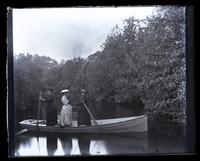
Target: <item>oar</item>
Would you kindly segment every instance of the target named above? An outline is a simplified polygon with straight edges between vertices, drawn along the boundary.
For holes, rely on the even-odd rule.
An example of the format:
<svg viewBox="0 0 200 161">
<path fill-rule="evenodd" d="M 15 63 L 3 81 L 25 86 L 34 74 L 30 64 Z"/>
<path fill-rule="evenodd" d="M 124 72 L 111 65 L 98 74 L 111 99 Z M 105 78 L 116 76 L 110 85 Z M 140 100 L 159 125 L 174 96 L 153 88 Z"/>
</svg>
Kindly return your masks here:
<svg viewBox="0 0 200 161">
<path fill-rule="evenodd" d="M 38 110 L 37 121 L 37 126 L 36 124 L 37 128 L 37 134 L 36 132 L 37 139 L 37 141 L 39 153 L 40 156 L 40 150 L 39 139 L 39 135 L 38 137 L 39 133 L 39 120 L 40 116 L 41 102 L 40 97 L 42 96 L 42 92 L 40 92 L 39 95 Z"/>
<path fill-rule="evenodd" d="M 95 125 L 99 125 L 98 124 L 93 116 L 88 108 L 84 102 L 83 103 L 83 104 L 89 114 L 93 121 Z"/>
<path fill-rule="evenodd" d="M 40 144 L 38 134 L 37 136 L 37 141 L 38 147 L 39 155 L 41 155 L 40 148 Z"/>
<path fill-rule="evenodd" d="M 14 134 L 17 135 L 15 136 L 20 135 L 28 131 L 28 129 L 23 129 L 18 132 Z"/>
<path fill-rule="evenodd" d="M 40 107 L 41 109 L 40 105 L 41 107 L 41 101 L 39 97 L 38 109 L 37 122 L 37 129 L 38 127 L 40 114 Z M 42 93 L 40 91 L 39 96 L 40 97 L 41 97 Z"/>
</svg>

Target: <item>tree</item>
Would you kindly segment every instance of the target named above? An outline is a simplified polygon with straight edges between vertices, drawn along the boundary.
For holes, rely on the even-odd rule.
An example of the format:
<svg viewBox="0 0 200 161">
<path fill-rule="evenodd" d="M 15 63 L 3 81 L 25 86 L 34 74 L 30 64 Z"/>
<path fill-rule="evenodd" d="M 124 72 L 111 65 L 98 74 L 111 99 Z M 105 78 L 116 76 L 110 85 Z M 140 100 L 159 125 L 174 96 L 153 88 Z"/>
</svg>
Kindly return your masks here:
<svg viewBox="0 0 200 161">
<path fill-rule="evenodd" d="M 49 86 L 53 87 L 56 97 L 56 106 L 59 112 L 61 107 L 60 102 L 60 91 L 64 88 L 70 88 L 71 103 L 76 104 L 80 93 L 80 89 L 85 88 L 88 92 L 88 96 L 95 102 L 130 103 L 138 100 L 144 103 L 146 112 L 158 117 L 159 119 L 166 118 L 179 122 L 186 119 L 182 119 L 185 113 L 186 103 L 186 90 L 185 92 L 186 80 L 185 49 L 185 20 L 183 7 L 158 7 L 155 14 L 143 20 L 138 20 L 133 17 L 124 20 L 124 25 L 121 29 L 116 25 L 108 36 L 106 40 L 102 45 L 102 50 L 90 55 L 86 60 L 80 57 L 65 61 L 63 59 L 60 64 L 49 57 L 28 54 L 26 55 L 22 54 L 15 56 L 14 61 L 15 105 L 17 110 L 22 109 L 28 109 L 26 117 L 35 117 L 37 112 L 38 92 L 43 89 Z"/>
<path fill-rule="evenodd" d="M 47 80 L 43 79 L 47 76 L 46 74 L 50 68 L 54 68 L 57 66 L 57 62 L 49 57 L 34 55 L 34 56 L 28 53 L 26 55 L 22 54 L 20 54 L 14 57 L 14 103 L 16 111 L 16 122 L 18 122 L 26 118 L 35 118 L 37 114 L 38 106 L 38 95 L 41 90 L 44 90 L 46 83 L 48 86 L 48 84 Z"/>
<path fill-rule="evenodd" d="M 184 8 L 168 7 L 162 7 L 157 10 L 157 14 L 149 18 L 147 28 L 138 32 L 138 40 L 139 46 L 143 46 L 136 51 L 140 57 L 140 60 L 137 66 L 137 70 L 140 71 L 139 78 L 141 78 L 140 85 L 141 85 L 142 99 L 145 104 L 146 109 L 151 113 L 158 114 L 159 118 L 162 115 L 167 115 L 172 116 L 172 118 L 180 121 L 185 112 L 185 70 L 185 38 L 184 23 L 185 25 L 184 16 Z"/>
</svg>

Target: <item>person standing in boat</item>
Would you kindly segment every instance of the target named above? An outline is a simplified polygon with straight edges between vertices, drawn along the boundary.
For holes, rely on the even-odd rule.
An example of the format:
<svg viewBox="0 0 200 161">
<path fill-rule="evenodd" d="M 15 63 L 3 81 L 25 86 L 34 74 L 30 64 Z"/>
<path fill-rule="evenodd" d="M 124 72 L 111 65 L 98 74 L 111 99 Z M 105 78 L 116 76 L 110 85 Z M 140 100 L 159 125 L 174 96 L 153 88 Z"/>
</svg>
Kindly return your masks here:
<svg viewBox="0 0 200 161">
<path fill-rule="evenodd" d="M 41 92 L 39 92 L 39 98 L 41 102 L 41 106 L 40 104 L 41 108 L 41 119 L 46 121 L 46 106 L 45 99 L 43 97 L 44 94 Z"/>
<path fill-rule="evenodd" d="M 69 98 L 69 90 L 67 89 L 65 89 L 61 91 L 61 95 L 62 93 L 63 95 L 61 99 L 62 105 L 63 103 L 60 115 L 60 126 L 63 127 L 67 126 L 71 126 L 72 122 L 72 107 L 69 103 L 68 96 Z"/>
<path fill-rule="evenodd" d="M 88 102 L 87 98 L 86 97 L 86 91 L 85 89 L 81 89 L 80 94 L 79 100 L 78 115 L 78 125 L 81 126 L 79 125 L 84 125 L 88 126 L 91 125 L 90 115 L 89 114 L 84 105 L 85 104 L 89 103 Z"/>
<path fill-rule="evenodd" d="M 54 100 L 53 89 L 51 88 L 49 88 L 45 93 L 44 99 L 41 95 L 39 98 L 41 101 L 45 101 L 46 103 L 46 125 L 49 126 L 53 126 L 57 124 L 57 110 L 54 105 Z"/>
</svg>

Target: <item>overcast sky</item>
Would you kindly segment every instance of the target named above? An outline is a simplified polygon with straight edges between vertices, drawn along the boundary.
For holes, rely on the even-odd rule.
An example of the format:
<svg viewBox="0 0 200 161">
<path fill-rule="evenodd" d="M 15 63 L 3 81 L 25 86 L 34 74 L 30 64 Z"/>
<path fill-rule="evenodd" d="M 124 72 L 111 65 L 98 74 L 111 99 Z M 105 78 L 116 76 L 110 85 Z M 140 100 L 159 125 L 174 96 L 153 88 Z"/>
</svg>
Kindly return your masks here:
<svg viewBox="0 0 200 161">
<path fill-rule="evenodd" d="M 35 54 L 49 56 L 57 60 L 58 61 L 71 59 L 76 56 L 80 56 L 85 58 L 96 51 L 100 50 L 100 45 L 103 43 L 113 27 L 117 24 L 122 24 L 122 20 L 134 16 L 137 18 L 144 19 L 146 16 L 151 14 L 153 10 L 153 7 L 124 7 L 116 8 L 63 8 L 41 9 L 14 9 L 13 14 L 13 34 L 14 54 L 24 53 L 25 55 L 28 51 L 31 54 Z"/>
</svg>

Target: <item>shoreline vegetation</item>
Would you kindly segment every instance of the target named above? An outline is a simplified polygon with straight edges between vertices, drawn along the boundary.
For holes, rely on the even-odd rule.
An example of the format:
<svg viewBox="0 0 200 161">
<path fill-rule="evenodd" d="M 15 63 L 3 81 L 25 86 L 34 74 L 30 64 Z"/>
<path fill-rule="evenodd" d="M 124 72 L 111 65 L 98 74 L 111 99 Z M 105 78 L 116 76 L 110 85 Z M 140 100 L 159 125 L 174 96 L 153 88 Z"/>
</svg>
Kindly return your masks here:
<svg viewBox="0 0 200 161">
<path fill-rule="evenodd" d="M 70 92 L 70 100 L 72 104 L 76 105 L 80 93 L 79 92 L 82 88 L 87 89 L 87 95 L 93 104 L 98 103 L 130 104 L 136 102 L 140 104 L 138 107 L 144 108 L 144 113 L 148 114 L 150 120 L 155 120 L 167 121 L 175 123 L 186 123 L 185 113 L 186 109 L 186 72 L 185 29 L 185 11 L 184 7 L 168 7 L 157 7 L 154 15 L 150 16 L 143 20 L 138 20 L 133 17 L 124 20 L 124 26 L 120 29 L 117 24 L 108 36 L 106 40 L 101 46 L 102 50 L 89 55 L 86 59 L 80 57 L 76 57 L 70 60 L 63 60 L 59 63 L 55 60 L 49 57 L 22 53 L 14 56 L 14 103 L 16 111 L 16 124 L 23 119 L 36 117 L 38 106 L 38 93 L 48 87 L 53 87 L 55 98 L 55 104 L 59 111 L 61 107 L 60 102 L 60 91 L 65 88 L 69 88 Z M 133 105 L 129 108 L 135 108 Z"/>
</svg>

